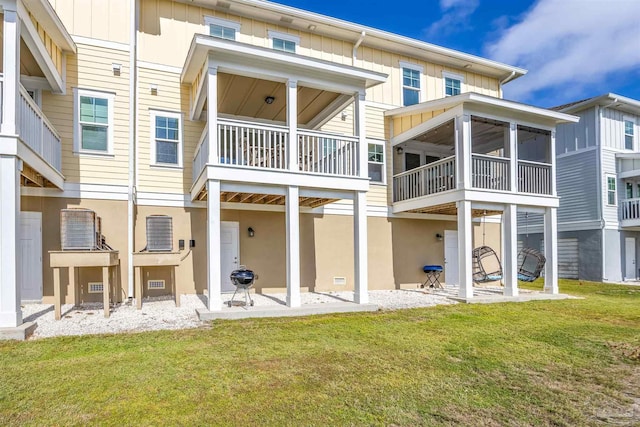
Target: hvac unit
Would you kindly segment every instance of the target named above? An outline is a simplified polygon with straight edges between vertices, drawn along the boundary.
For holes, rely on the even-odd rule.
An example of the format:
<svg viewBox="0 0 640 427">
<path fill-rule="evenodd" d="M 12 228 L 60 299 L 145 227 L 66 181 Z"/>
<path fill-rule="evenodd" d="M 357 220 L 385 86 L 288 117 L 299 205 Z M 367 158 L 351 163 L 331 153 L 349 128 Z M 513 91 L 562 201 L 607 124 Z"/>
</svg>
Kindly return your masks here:
<svg viewBox="0 0 640 427">
<path fill-rule="evenodd" d="M 61 209 L 61 250 L 95 250 L 99 249 L 101 227 L 100 220 L 94 211 L 86 209 Z"/>
<path fill-rule="evenodd" d="M 172 245 L 173 240 L 172 233 L 172 219 L 170 216 L 162 215 L 153 215 L 147 217 L 146 227 L 147 239 L 147 250 L 150 252 L 171 252 L 173 248 Z"/>
</svg>

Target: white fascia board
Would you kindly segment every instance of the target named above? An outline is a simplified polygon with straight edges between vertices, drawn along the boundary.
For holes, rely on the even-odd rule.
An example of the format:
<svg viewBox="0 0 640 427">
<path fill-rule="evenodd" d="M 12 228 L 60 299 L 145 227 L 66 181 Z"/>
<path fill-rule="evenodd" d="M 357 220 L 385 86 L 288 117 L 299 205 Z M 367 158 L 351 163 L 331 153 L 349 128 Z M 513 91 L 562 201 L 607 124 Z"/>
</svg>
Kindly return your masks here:
<svg viewBox="0 0 640 427">
<path fill-rule="evenodd" d="M 613 107 L 623 106 L 627 107 L 640 116 L 640 101 L 613 93 L 609 93 L 594 97 L 593 97 L 579 103 L 571 105 L 559 111 L 567 113 L 576 112 L 597 105 Z M 617 104 L 615 106 L 611 105 L 613 103 Z"/>
<path fill-rule="evenodd" d="M 24 196 L 47 197 L 82 199 L 89 199 L 110 200 L 125 201 L 128 199 L 127 186 L 92 184 L 64 183 L 63 191 L 51 188 L 29 187 L 21 187 L 21 194 Z"/>
</svg>

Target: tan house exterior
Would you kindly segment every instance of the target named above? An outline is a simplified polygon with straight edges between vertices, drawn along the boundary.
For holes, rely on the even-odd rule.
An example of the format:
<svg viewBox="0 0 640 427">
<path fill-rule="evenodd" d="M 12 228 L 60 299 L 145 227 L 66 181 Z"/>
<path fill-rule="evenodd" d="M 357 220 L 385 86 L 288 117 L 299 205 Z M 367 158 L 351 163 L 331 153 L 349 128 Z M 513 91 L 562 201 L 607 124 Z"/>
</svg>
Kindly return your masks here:
<svg viewBox="0 0 640 427">
<path fill-rule="evenodd" d="M 221 310 L 230 286 L 227 273 L 243 264 L 257 273 L 257 292 L 287 292 L 287 306 L 300 306 L 300 292 L 354 290 L 354 303 L 367 303 L 369 289 L 411 288 L 424 281 L 423 264 L 444 265 L 446 281 L 459 285 L 461 297 L 473 298 L 470 251 L 484 240 L 503 256 L 505 293 L 516 296 L 517 212 L 530 211 L 545 214 L 546 290 L 557 293 L 555 249 L 557 206 L 554 150 L 555 124 L 576 121 L 574 116 L 502 100 L 502 85 L 525 74 L 525 70 L 368 27 L 261 0 L 2 0 L 3 34 L 2 125 L 0 129 L 0 239 L 0 328 L 21 325 L 20 301 L 30 300 L 74 302 L 103 301 L 104 294 L 91 292 L 93 284 L 111 280 L 110 297 L 116 301 L 165 294 L 207 294 L 209 311 Z M 119 261 L 113 269 L 100 265 L 72 267 L 82 252 L 61 263 L 61 209 L 88 208 L 101 217 L 101 233 Z M 148 253 L 147 218 L 154 215 L 171 216 L 173 243 L 167 253 Z"/>
</svg>

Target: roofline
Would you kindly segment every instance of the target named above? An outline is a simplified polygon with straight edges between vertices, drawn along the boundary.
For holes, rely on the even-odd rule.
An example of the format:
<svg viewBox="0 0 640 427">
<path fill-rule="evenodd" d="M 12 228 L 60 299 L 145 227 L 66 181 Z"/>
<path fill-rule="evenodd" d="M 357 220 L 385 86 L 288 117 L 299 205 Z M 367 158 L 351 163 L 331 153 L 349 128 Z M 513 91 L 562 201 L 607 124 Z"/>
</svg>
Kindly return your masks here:
<svg viewBox="0 0 640 427">
<path fill-rule="evenodd" d="M 592 106 L 601 104 L 606 101 L 610 106 L 613 103 L 619 103 L 624 104 L 634 109 L 637 109 L 640 115 L 640 101 L 613 93 L 607 93 L 605 94 L 594 97 L 588 99 L 560 110 L 562 112 L 573 112 L 582 110 Z"/>
<path fill-rule="evenodd" d="M 579 121 L 579 117 L 564 113 L 507 100 L 500 98 L 493 97 L 473 92 L 469 92 L 458 95 L 442 98 L 435 100 L 387 111 L 385 113 L 385 117 L 393 117 L 417 114 L 422 112 L 450 108 L 461 104 L 468 103 L 487 105 L 514 110 L 524 113 L 533 114 L 559 122 L 568 122 L 575 123 Z"/>
<path fill-rule="evenodd" d="M 271 2 L 266 0 L 232 0 L 237 3 L 299 18 L 317 22 L 321 24 L 339 27 L 353 32 L 359 35 L 363 33 L 387 41 L 395 42 L 410 47 L 468 62 L 491 68 L 504 73 L 500 79 L 509 82 L 526 74 L 527 70 L 470 54 L 465 53 L 393 33 L 321 14 Z"/>
</svg>

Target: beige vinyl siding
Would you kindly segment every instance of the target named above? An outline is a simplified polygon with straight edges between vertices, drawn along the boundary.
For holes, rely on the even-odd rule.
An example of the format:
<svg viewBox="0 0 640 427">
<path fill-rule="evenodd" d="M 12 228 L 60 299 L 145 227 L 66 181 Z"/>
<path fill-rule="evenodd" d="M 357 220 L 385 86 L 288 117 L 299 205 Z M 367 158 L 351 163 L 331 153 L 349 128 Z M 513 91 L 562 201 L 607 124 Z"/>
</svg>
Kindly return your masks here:
<svg viewBox="0 0 640 427">
<path fill-rule="evenodd" d="M 441 110 L 437 110 L 432 112 L 428 112 L 416 114 L 409 116 L 395 117 L 391 120 L 393 120 L 393 132 L 394 136 L 399 135 L 433 118 L 446 111 L 445 109 Z"/>
<path fill-rule="evenodd" d="M 205 125 L 203 121 L 189 121 L 189 86 L 181 85 L 179 74 L 143 68 L 139 68 L 138 153 L 138 191 L 180 194 L 189 193 L 192 182 L 192 162 L 195 149 Z M 150 110 L 182 113 L 181 124 L 183 146 L 182 150 L 183 168 L 170 168 L 151 165 L 152 124 L 150 120 Z M 157 95 L 153 95 L 149 89 L 151 84 L 158 85 Z"/>
<path fill-rule="evenodd" d="M 56 11 L 69 33 L 73 35 L 97 39 L 121 43 L 129 43 L 130 28 L 129 24 L 130 8 L 130 0 L 48 0 Z"/>
<path fill-rule="evenodd" d="M 67 182 L 77 182 L 99 184 L 126 185 L 128 181 L 129 109 L 129 77 L 128 56 L 125 52 L 85 45 L 77 43 L 78 53 L 67 57 L 67 90 L 65 95 L 54 95 L 43 90 L 43 111 L 59 133 L 62 140 L 62 170 Z M 73 111 L 74 95 L 72 90 L 77 87 L 85 89 L 115 93 L 113 126 L 114 148 L 113 156 L 98 156 L 74 154 L 73 136 L 74 124 Z M 115 62 L 122 65 L 120 76 L 113 76 L 112 65 Z"/>
<path fill-rule="evenodd" d="M 348 105 L 345 109 L 338 113 L 320 128 L 321 131 L 335 133 L 345 135 L 354 135 L 354 122 L 353 103 Z M 342 115 L 343 111 L 345 115 L 345 120 L 342 120 Z"/>
</svg>

